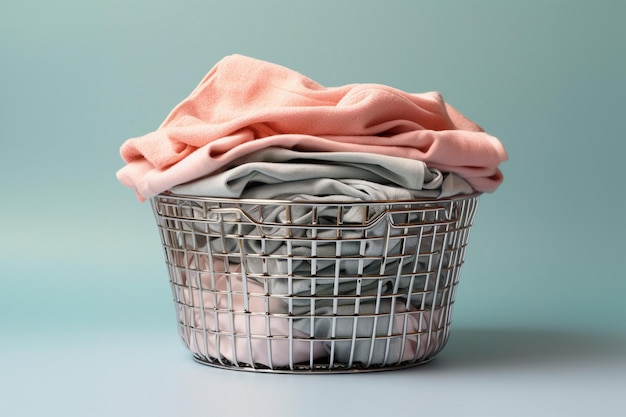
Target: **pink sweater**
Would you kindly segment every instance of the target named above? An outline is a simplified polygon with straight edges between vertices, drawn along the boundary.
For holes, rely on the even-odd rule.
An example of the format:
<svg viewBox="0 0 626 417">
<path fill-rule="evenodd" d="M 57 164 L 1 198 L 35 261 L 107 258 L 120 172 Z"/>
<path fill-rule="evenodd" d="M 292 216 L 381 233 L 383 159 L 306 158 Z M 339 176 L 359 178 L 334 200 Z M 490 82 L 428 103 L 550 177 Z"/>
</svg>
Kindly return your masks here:
<svg viewBox="0 0 626 417">
<path fill-rule="evenodd" d="M 233 55 L 224 58 L 212 69 L 186 99 L 176 106 L 158 129 L 144 136 L 127 140 L 121 147 L 121 156 L 128 164 L 117 172 L 117 177 L 123 184 L 136 190 L 139 199 L 143 201 L 174 186 L 214 173 L 226 167 L 235 159 L 266 147 L 277 146 L 305 151 L 369 152 L 415 159 L 424 162 L 430 167 L 461 175 L 478 191 L 494 191 L 502 181 L 502 174 L 498 167 L 508 156 L 497 138 L 490 136 L 444 101 L 439 93 L 412 94 L 379 84 L 354 84 L 337 87 L 324 87 L 294 71 L 278 65 L 239 55 Z"/>
</svg>

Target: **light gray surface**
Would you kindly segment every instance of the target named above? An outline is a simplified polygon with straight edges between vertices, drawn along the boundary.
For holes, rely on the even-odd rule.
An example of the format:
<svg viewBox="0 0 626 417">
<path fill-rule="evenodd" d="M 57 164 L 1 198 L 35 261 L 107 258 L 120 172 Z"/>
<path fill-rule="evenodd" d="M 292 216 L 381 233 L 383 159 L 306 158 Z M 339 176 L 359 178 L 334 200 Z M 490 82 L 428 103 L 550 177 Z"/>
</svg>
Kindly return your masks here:
<svg viewBox="0 0 626 417">
<path fill-rule="evenodd" d="M 364 374 L 306 375 L 263 374 L 216 369 L 195 363 L 177 340 L 174 332 L 105 333 L 99 336 L 42 332 L 30 337 L 22 335 L 0 349 L 0 365 L 2 369 L 0 415 L 16 417 L 55 416 L 247 416 L 325 416 L 342 415 L 367 416 L 419 415 L 454 416 L 623 416 L 626 411 L 624 388 L 626 380 L 626 339 L 602 334 L 514 329 L 503 330 L 455 328 L 445 351 L 430 364 L 404 370 Z"/>
</svg>

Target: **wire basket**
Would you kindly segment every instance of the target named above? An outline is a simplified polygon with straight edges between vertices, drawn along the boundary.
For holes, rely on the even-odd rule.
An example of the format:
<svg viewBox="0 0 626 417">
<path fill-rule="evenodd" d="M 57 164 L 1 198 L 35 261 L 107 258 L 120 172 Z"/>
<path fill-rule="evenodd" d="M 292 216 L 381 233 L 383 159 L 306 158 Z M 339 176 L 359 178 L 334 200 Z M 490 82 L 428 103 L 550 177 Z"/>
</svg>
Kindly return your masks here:
<svg viewBox="0 0 626 417">
<path fill-rule="evenodd" d="M 410 367 L 428 362 L 443 348 L 448 338 L 455 294 L 479 194 L 437 200 L 356 202 L 350 201 L 285 201 L 208 198 L 165 193 L 154 197 L 151 202 L 160 233 L 177 315 L 179 334 L 196 361 L 216 367 L 241 370 L 294 373 L 375 371 Z"/>
</svg>

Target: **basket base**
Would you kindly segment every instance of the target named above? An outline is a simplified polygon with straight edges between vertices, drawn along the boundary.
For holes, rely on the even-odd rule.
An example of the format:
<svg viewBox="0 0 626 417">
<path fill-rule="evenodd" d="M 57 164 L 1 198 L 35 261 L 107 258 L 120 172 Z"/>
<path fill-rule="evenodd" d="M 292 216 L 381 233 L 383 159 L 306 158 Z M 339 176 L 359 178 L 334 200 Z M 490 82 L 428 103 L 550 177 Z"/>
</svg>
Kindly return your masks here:
<svg viewBox="0 0 626 417">
<path fill-rule="evenodd" d="M 258 365 L 254 367 L 247 364 L 233 364 L 228 361 L 223 361 L 223 363 L 209 361 L 193 354 L 192 359 L 200 364 L 216 368 L 230 370 L 260 373 L 306 374 L 335 374 L 340 373 L 344 374 L 355 373 L 378 372 L 405 369 L 424 365 L 429 363 L 435 358 L 434 356 L 427 359 L 415 362 L 408 362 L 397 365 L 385 366 L 377 366 L 363 367 L 356 365 L 348 366 L 337 365 L 330 367 L 326 364 L 322 364 L 314 365 L 312 369 L 308 364 L 294 365 L 294 369 L 288 368 L 272 368 L 262 365 Z"/>
</svg>

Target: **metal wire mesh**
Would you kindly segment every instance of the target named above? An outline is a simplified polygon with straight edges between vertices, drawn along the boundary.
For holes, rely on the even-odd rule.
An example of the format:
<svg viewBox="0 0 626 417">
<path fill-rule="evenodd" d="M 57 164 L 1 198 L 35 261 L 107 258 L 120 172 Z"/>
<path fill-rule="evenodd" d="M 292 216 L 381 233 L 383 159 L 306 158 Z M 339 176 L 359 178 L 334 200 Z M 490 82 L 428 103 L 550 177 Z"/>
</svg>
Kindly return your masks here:
<svg viewBox="0 0 626 417">
<path fill-rule="evenodd" d="M 161 237 L 177 315 L 179 334 L 197 361 L 209 365 L 232 369 L 275 372 L 350 372 L 384 370 L 418 365 L 429 361 L 443 348 L 448 338 L 455 293 L 478 200 L 478 194 L 437 200 L 368 202 L 314 201 L 300 202 L 203 198 L 165 193 L 151 200 Z"/>
</svg>

